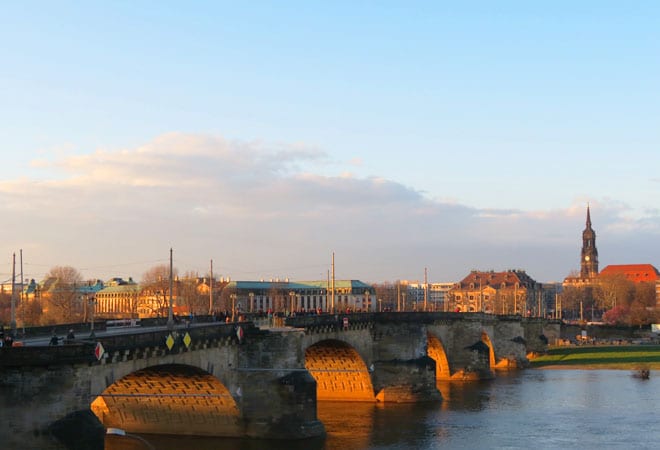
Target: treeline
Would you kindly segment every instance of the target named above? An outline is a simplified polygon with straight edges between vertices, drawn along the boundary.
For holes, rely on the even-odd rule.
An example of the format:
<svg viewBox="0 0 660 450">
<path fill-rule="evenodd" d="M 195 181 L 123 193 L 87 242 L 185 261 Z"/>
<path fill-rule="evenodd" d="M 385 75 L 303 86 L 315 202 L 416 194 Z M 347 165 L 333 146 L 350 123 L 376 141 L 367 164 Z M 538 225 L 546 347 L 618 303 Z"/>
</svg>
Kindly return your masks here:
<svg viewBox="0 0 660 450">
<path fill-rule="evenodd" d="M 646 325 L 657 322 L 659 318 L 656 309 L 656 287 L 654 282 L 642 282 L 636 283 L 629 280 L 622 274 L 599 276 L 598 283 L 592 286 L 576 287 L 566 287 L 561 295 L 561 307 L 563 314 L 563 318 L 601 321 L 615 325 Z"/>
</svg>

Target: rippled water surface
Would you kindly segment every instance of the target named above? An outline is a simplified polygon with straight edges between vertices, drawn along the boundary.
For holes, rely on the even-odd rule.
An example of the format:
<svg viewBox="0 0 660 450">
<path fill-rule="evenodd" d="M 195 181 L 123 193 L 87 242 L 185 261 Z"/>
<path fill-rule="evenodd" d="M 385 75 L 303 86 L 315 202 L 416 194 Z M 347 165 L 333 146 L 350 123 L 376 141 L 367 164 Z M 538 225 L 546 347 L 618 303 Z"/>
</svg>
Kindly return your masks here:
<svg viewBox="0 0 660 450">
<path fill-rule="evenodd" d="M 660 372 L 652 371 L 650 381 L 633 378 L 630 371 L 598 370 L 529 370 L 512 375 L 501 375 L 493 381 L 470 384 L 443 384 L 440 388 L 445 400 L 439 404 L 383 406 L 357 403 L 319 403 L 318 416 L 326 426 L 327 438 L 293 442 L 228 439 L 204 439 L 140 436 L 154 448 L 168 450 L 190 449 L 199 450 L 308 449 L 313 450 L 480 449 L 500 448 L 505 449 L 592 449 L 643 449 L 660 448 Z M 137 441 L 131 442 L 106 441 L 106 448 L 110 450 L 151 448 Z"/>
</svg>

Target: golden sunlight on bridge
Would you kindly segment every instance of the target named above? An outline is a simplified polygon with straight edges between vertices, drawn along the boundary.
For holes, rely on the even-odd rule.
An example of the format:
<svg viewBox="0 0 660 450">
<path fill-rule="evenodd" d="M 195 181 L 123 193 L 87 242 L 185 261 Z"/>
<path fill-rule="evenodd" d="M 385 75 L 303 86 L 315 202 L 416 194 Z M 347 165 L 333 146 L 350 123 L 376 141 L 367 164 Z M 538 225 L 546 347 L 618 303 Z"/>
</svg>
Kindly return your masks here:
<svg viewBox="0 0 660 450">
<path fill-rule="evenodd" d="M 315 344 L 307 349 L 305 355 L 305 366 L 317 382 L 317 400 L 361 401 L 376 402 L 373 386 L 367 366 L 356 350 L 344 342 L 329 340 Z"/>
<path fill-rule="evenodd" d="M 197 368 L 181 365 L 163 365 L 137 371 L 119 380 L 110 386 L 92 402 L 92 410 L 106 428 L 120 428 L 133 433 L 145 433 L 226 436 L 237 435 L 239 430 L 238 423 L 239 413 L 236 403 L 225 386 L 213 376 Z"/>
</svg>

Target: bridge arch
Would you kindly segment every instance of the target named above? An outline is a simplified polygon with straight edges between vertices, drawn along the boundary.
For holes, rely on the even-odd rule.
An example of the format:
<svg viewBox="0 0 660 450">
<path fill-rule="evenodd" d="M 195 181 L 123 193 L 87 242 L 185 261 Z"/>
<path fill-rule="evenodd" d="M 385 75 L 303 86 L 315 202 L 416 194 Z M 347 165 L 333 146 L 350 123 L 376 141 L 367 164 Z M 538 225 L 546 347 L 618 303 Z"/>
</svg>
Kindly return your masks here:
<svg viewBox="0 0 660 450">
<path fill-rule="evenodd" d="M 91 404 L 92 411 L 106 428 L 112 427 L 120 428 L 133 433 L 177 434 L 207 436 L 240 436 L 240 413 L 238 405 L 225 385 L 215 377 L 202 369 L 193 366 L 181 364 L 164 364 L 141 369 L 131 373 L 116 381 L 105 389 Z"/>
<path fill-rule="evenodd" d="M 451 372 L 446 352 L 439 338 L 431 333 L 427 333 L 427 355 L 436 362 L 436 380 L 449 380 L 451 377 Z"/>
<path fill-rule="evenodd" d="M 356 349 L 347 343 L 336 339 L 321 340 L 305 349 L 305 366 L 317 383 L 317 400 L 375 402 L 376 400 L 370 372 L 365 362 Z"/>
<path fill-rule="evenodd" d="M 488 349 L 488 369 L 492 371 L 496 365 L 496 361 L 494 349 L 491 339 L 486 331 L 482 331 L 481 338 L 482 342 L 487 345 Z"/>
</svg>

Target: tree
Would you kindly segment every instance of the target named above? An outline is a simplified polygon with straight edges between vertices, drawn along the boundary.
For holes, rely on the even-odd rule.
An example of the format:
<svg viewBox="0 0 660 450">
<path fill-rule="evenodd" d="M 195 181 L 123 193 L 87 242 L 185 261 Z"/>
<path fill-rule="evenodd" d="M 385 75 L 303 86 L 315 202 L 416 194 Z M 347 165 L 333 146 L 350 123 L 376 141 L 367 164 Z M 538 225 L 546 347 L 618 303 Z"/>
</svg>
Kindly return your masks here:
<svg viewBox="0 0 660 450">
<path fill-rule="evenodd" d="M 154 315 L 158 316 L 165 315 L 169 307 L 170 285 L 170 269 L 169 265 L 162 264 L 151 268 L 142 275 L 141 286 L 141 301 L 140 308 L 144 311 L 149 311 Z M 177 271 L 175 267 L 172 270 L 172 277 L 177 279 Z M 172 295 L 174 298 L 174 291 Z"/>
<path fill-rule="evenodd" d="M 228 285 L 225 285 L 220 294 L 220 298 L 219 302 L 218 309 L 225 313 L 229 312 L 231 315 L 232 305 L 232 295 L 237 295 L 237 291 L 235 287 L 225 287 Z M 235 305 L 235 299 L 234 302 Z"/>
<path fill-rule="evenodd" d="M 204 288 L 203 280 L 196 276 L 196 275 L 188 271 L 180 281 L 178 296 L 180 304 L 187 306 L 189 312 L 196 314 L 204 314 L 208 313 L 209 307 L 209 302 L 208 287 L 203 294 Z"/>
<path fill-rule="evenodd" d="M 623 305 L 619 305 L 614 307 L 603 313 L 602 318 L 603 321 L 611 325 L 624 325 L 628 324 L 629 320 L 629 308 Z"/>
<path fill-rule="evenodd" d="M 390 282 L 384 282 L 382 283 L 373 283 L 372 286 L 375 291 L 376 298 L 381 301 L 381 305 L 383 310 L 396 310 L 397 300 L 397 292 L 396 285 Z M 328 308 L 329 306 L 329 298 L 328 300 Z"/>
<path fill-rule="evenodd" d="M 619 306 L 628 307 L 632 302 L 634 295 L 635 287 L 634 283 L 626 278 L 624 274 L 616 273 L 612 274 L 599 276 L 598 280 L 598 284 L 594 292 L 594 296 L 598 307 L 602 310 L 607 310 Z"/>
<path fill-rule="evenodd" d="M 583 311 L 588 297 L 587 288 L 582 287 L 567 286 L 560 295 L 562 308 L 562 317 L 576 319 L 580 318 L 580 308 L 582 307 Z"/>
<path fill-rule="evenodd" d="M 3 291 L 0 294 L 0 328 L 4 323 L 9 324 L 11 319 L 10 305 L 11 303 L 11 294 Z"/>
<path fill-rule="evenodd" d="M 42 307 L 44 312 L 44 316 L 41 320 L 47 324 L 58 323 L 70 323 L 81 320 L 82 312 L 82 300 L 79 295 L 78 289 L 82 284 L 82 277 L 78 270 L 70 266 L 57 266 L 52 268 L 47 275 L 48 285 L 48 291 L 43 293 Z"/>
<path fill-rule="evenodd" d="M 656 290 L 655 283 L 647 282 L 641 282 L 634 285 L 634 298 L 646 307 L 653 308 L 656 306 Z"/>
</svg>

